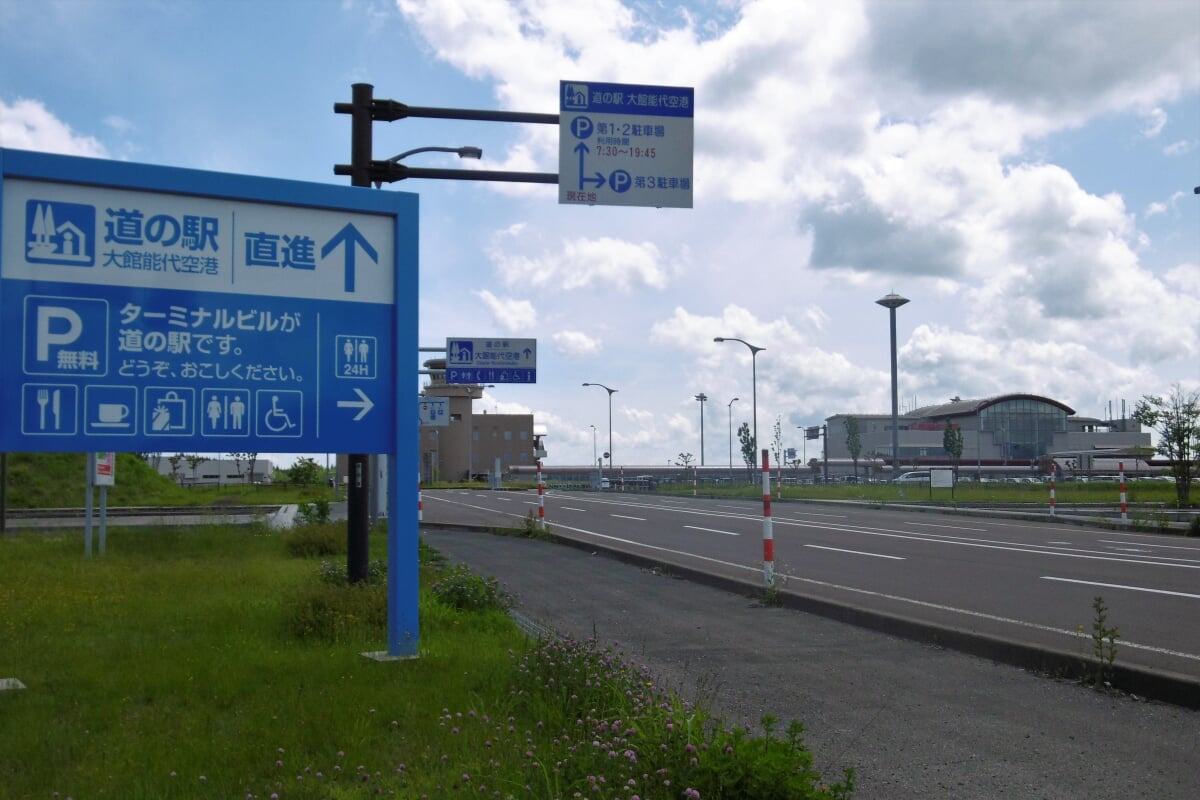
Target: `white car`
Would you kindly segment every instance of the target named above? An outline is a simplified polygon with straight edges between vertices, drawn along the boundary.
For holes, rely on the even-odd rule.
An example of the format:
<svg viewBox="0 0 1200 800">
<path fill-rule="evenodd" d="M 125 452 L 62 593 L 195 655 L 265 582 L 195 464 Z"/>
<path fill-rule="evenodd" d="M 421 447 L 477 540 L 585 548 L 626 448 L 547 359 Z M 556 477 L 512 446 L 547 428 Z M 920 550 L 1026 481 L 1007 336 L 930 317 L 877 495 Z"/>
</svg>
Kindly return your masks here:
<svg viewBox="0 0 1200 800">
<path fill-rule="evenodd" d="M 911 483 L 928 484 L 930 481 L 930 471 L 911 471 L 900 475 L 892 482 L 899 484 Z"/>
</svg>

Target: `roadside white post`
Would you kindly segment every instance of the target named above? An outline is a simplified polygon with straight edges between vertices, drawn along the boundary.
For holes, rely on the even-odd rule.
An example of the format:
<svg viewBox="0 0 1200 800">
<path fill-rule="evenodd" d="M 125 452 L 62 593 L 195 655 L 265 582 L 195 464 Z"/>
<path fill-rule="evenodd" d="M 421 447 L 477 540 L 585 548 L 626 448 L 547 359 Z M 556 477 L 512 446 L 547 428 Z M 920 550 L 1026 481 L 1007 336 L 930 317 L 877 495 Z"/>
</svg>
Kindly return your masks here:
<svg viewBox="0 0 1200 800">
<path fill-rule="evenodd" d="M 1055 517 L 1055 506 L 1056 502 L 1055 487 L 1055 472 L 1052 465 L 1051 469 L 1049 485 L 1050 487 L 1050 516 Z"/>
<path fill-rule="evenodd" d="M 1120 498 L 1120 502 L 1121 518 L 1122 524 L 1128 524 L 1127 509 L 1125 475 L 1123 462 L 1119 462 Z"/>
<path fill-rule="evenodd" d="M 768 449 L 762 449 L 763 527 L 763 568 L 765 585 L 768 590 L 774 587 L 774 571 L 773 534 L 771 514 L 771 498 L 769 468 L 769 453 Z"/>
<path fill-rule="evenodd" d="M 538 525 L 540 530 L 545 530 L 544 491 L 544 487 L 541 462 L 539 458 L 536 463 L 537 467 L 538 506 Z"/>
</svg>

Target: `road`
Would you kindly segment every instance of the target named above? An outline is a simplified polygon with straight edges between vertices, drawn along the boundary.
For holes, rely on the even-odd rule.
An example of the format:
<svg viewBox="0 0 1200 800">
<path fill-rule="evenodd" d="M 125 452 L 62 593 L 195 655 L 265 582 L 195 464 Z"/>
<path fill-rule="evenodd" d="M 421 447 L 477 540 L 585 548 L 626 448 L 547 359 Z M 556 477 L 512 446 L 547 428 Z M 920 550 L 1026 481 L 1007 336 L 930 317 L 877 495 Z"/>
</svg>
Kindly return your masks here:
<svg viewBox="0 0 1200 800">
<path fill-rule="evenodd" d="M 774 570 L 780 591 L 1052 651 L 1092 654 L 1093 598 L 1102 597 L 1107 609 L 1107 626 L 1118 630 L 1116 663 L 1198 682 L 1200 673 L 1200 542 L 1177 536 L 1126 532 L 1093 526 L 828 503 L 773 503 Z M 683 568 L 762 585 L 763 521 L 761 501 L 554 491 L 545 495 L 546 522 L 560 536 L 654 559 Z M 452 490 L 424 493 L 424 521 L 513 526 L 538 507 L 536 493 Z"/>
</svg>

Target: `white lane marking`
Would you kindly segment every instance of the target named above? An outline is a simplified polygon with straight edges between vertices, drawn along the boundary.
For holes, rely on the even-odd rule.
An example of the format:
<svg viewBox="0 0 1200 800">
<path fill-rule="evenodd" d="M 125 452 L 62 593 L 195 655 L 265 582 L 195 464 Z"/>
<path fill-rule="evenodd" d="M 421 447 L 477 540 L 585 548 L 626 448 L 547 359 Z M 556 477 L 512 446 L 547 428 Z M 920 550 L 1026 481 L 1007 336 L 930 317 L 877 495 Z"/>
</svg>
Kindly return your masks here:
<svg viewBox="0 0 1200 800">
<path fill-rule="evenodd" d="M 1041 579 L 1053 581 L 1110 588 L 1121 589 L 1174 596 L 1200 600 L 1200 594 L 1196 594 L 1118 584 L 1063 578 L 1051 576 L 1041 576 Z"/>
<path fill-rule="evenodd" d="M 896 560 L 907 560 L 906 558 L 894 556 L 847 549 L 810 544 L 803 545 L 810 548 L 826 550 L 859 555 Z"/>
<path fill-rule="evenodd" d="M 1200 569 L 1200 561 L 1174 558 L 1162 556 L 1147 556 L 1159 560 L 1155 561 L 1114 555 L 1093 553 L 1086 551 L 1063 552 L 1045 549 L 1040 545 L 1020 545 L 992 540 L 975 540 L 938 534 L 923 534 L 885 529 L 871 530 L 853 526 L 817 525 L 791 521 L 775 520 L 778 524 L 799 527 L 813 527 L 819 530 L 848 532 L 871 536 L 906 539 L 934 544 L 945 544 L 986 549 L 1092 560 L 1192 569 Z"/>
<path fill-rule="evenodd" d="M 1194 553 L 1200 553 L 1200 548 L 1196 547 L 1191 547 L 1176 545 L 1159 544 L 1147 542 L 1136 542 L 1142 546 L 1158 549 L 1168 549 L 1185 550 Z M 1132 542 L 1109 540 L 1098 540 L 1099 542 L 1107 544 L 1129 544 Z"/>
<path fill-rule="evenodd" d="M 569 510 L 579 512 L 584 512 L 587 510 L 585 509 L 573 507 L 561 506 L 560 508 L 563 510 Z"/>
<path fill-rule="evenodd" d="M 1107 549 L 1119 552 L 1140 553 L 1150 553 L 1154 551 L 1141 548 L 1117 547 L 1111 547 Z"/>
<path fill-rule="evenodd" d="M 820 586 L 968 616 L 1062 635 L 1074 639 L 1078 639 L 1078 631 L 1055 628 L 1050 626 L 905 597 L 856 588 L 802 577 L 786 572 L 777 572 L 777 577 Z M 760 565 L 748 566 L 664 547 L 653 545 L 559 524 L 557 530 L 568 530 L 606 540 L 690 558 L 760 575 L 762 569 Z M 1193 654 L 1122 640 L 1123 647 L 1183 658 L 1200 662 L 1200 654 Z"/>
<path fill-rule="evenodd" d="M 1065 541 L 1048 541 L 1046 545 L 1053 546 L 1070 546 L 1073 542 Z"/>
<path fill-rule="evenodd" d="M 646 521 L 646 519 L 640 517 L 630 516 L 618 514 L 610 514 L 611 517 L 639 521 Z"/>
<path fill-rule="evenodd" d="M 958 525 L 944 525 L 929 523 L 910 521 L 906 521 L 906 524 L 923 527 L 941 528 L 953 530 L 961 530 L 981 532 L 986 532 L 990 530 L 989 528 L 981 528 Z"/>
<path fill-rule="evenodd" d="M 740 536 L 740 534 L 735 532 L 689 525 L 685 525 L 684 528 L 700 531 L 718 533 L 731 536 Z"/>
<path fill-rule="evenodd" d="M 791 520 L 774 516 L 776 525 L 813 528 L 823 531 L 854 533 L 864 535 L 906 539 L 934 544 L 946 544 L 1031 554 L 1145 565 L 1200 569 L 1200 559 L 1182 558 L 1152 555 L 1141 558 L 1077 549 L 1067 552 L 1049 549 L 1044 545 L 1030 544 L 1026 545 L 1000 540 L 980 539 L 942 534 L 882 528 L 871 529 L 850 523 L 821 523 L 804 520 Z M 760 515 L 742 515 L 680 508 L 678 512 L 686 514 L 757 521 L 762 520 Z M 602 498 L 586 498 L 592 502 L 638 507 L 636 503 L 618 502 Z M 1195 552 L 1194 548 L 1175 546 L 1171 549 L 1182 549 Z"/>
</svg>

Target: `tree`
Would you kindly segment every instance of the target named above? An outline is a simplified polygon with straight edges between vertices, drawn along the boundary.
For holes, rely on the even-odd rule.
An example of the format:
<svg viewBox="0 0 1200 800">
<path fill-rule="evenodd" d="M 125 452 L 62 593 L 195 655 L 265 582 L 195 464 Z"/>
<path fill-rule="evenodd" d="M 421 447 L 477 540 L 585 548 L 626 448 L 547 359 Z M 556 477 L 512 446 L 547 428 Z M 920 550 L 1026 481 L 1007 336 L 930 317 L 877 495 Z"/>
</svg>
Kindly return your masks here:
<svg viewBox="0 0 1200 800">
<path fill-rule="evenodd" d="M 1191 482 L 1200 472 L 1200 391 L 1184 392 L 1180 384 L 1176 383 L 1167 397 L 1145 395 L 1136 405 L 1133 416 L 1139 423 L 1155 430 L 1158 435 L 1158 453 L 1166 458 L 1171 465 L 1176 485 L 1177 498 L 1180 505 L 1189 505 Z"/>
<path fill-rule="evenodd" d="M 184 455 L 181 453 L 177 453 L 167 458 L 167 460 L 171 467 L 171 476 L 174 481 L 179 482 L 178 472 L 181 464 L 184 459 Z"/>
<path fill-rule="evenodd" d="M 682 453 L 681 451 L 676 460 L 676 465 L 686 468 L 689 467 L 694 459 L 694 455 L 690 453 Z"/>
<path fill-rule="evenodd" d="M 740 444 L 740 451 L 749 473 L 752 473 L 756 465 L 757 445 L 755 438 L 751 433 L 749 423 L 743 422 L 738 429 L 738 437 Z"/>
<path fill-rule="evenodd" d="M 184 458 L 192 472 L 193 484 L 196 483 L 196 468 L 207 459 L 204 457 L 197 454 L 184 455 Z"/>
<path fill-rule="evenodd" d="M 845 421 L 845 425 L 847 433 L 846 444 L 853 463 L 853 474 L 857 480 L 858 475 L 857 465 L 862 449 L 860 430 L 860 424 L 856 417 L 848 416 Z"/>
<path fill-rule="evenodd" d="M 241 466 L 242 462 L 247 458 L 248 454 L 244 453 L 233 452 L 227 454 L 235 463 L 235 470 L 240 477 L 243 477 Z"/>
<path fill-rule="evenodd" d="M 781 415 L 777 415 L 774 425 L 773 430 L 772 449 L 777 467 L 777 482 L 782 484 L 783 445 Z"/>
<path fill-rule="evenodd" d="M 293 483 L 310 484 L 318 482 L 321 472 L 321 468 L 312 457 L 301 457 L 291 467 L 287 469 L 288 480 Z"/>
<path fill-rule="evenodd" d="M 957 478 L 959 464 L 964 447 L 964 437 L 962 431 L 955 425 L 948 423 L 945 429 L 943 439 L 943 449 L 950 454 L 956 478 Z"/>
</svg>

